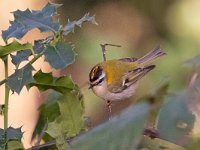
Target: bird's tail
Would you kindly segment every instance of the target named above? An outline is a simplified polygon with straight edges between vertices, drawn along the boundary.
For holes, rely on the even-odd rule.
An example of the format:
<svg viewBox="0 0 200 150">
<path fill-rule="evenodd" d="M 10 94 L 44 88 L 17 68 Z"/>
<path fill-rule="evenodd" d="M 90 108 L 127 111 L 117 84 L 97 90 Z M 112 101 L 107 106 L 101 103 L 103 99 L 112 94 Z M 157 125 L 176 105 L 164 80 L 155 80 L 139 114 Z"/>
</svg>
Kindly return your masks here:
<svg viewBox="0 0 200 150">
<path fill-rule="evenodd" d="M 166 53 L 161 50 L 160 46 L 158 46 L 153 50 L 151 51 L 141 58 L 138 59 L 137 62 L 143 64 L 149 63 L 155 59 L 164 55 L 166 55 Z"/>
</svg>

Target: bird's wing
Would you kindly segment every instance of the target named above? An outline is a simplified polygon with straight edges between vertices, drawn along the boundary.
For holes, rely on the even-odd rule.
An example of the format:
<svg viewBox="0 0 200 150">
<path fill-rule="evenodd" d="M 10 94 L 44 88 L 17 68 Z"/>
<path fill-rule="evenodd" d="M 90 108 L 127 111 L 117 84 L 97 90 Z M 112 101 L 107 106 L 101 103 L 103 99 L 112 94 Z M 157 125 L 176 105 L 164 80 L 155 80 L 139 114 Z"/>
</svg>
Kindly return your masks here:
<svg viewBox="0 0 200 150">
<path fill-rule="evenodd" d="M 135 83 L 143 77 L 150 71 L 155 68 L 155 65 L 152 65 L 142 68 L 139 67 L 133 70 L 126 73 L 123 77 L 121 81 L 117 81 L 113 83 L 111 84 L 113 85 L 108 85 L 108 90 L 113 93 L 121 93 L 121 92 Z"/>
<path fill-rule="evenodd" d="M 135 58 L 128 57 L 126 58 L 119 59 L 120 61 L 127 62 L 134 62 L 138 60 L 139 59 Z"/>
</svg>

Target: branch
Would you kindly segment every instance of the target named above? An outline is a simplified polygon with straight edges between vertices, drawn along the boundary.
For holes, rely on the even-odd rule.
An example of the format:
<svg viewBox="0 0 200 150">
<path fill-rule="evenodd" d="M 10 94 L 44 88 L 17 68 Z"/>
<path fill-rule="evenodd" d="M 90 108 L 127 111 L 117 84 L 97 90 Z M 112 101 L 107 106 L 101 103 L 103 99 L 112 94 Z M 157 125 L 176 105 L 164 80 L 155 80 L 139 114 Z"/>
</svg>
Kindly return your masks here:
<svg viewBox="0 0 200 150">
<path fill-rule="evenodd" d="M 110 46 L 121 47 L 120 45 L 108 44 L 100 44 L 101 48 L 102 48 L 103 60 L 106 61 L 106 53 L 107 49 L 106 51 L 106 46 Z"/>
</svg>

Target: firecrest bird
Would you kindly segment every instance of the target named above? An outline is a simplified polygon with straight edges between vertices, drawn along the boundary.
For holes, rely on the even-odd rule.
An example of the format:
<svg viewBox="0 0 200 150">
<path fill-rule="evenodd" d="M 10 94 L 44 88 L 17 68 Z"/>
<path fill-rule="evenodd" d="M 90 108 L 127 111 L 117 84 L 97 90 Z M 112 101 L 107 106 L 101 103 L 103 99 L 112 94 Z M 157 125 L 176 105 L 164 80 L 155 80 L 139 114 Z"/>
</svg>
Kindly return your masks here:
<svg viewBox="0 0 200 150">
<path fill-rule="evenodd" d="M 119 59 L 107 60 L 104 58 L 104 61 L 97 64 L 93 67 L 89 74 L 90 87 L 96 95 L 102 98 L 108 102 L 123 100 L 128 98 L 134 95 L 135 92 L 138 85 L 138 81 L 142 78 L 149 72 L 156 67 L 155 66 L 150 64 L 153 60 L 166 54 L 166 53 L 161 50 L 159 45 L 158 47 L 148 53 L 144 56 L 138 59 L 136 58 L 125 58 Z M 103 52 L 103 56 L 105 57 L 105 46 L 104 49 L 102 47 Z M 106 44 L 109 45 L 111 44 Z"/>
</svg>

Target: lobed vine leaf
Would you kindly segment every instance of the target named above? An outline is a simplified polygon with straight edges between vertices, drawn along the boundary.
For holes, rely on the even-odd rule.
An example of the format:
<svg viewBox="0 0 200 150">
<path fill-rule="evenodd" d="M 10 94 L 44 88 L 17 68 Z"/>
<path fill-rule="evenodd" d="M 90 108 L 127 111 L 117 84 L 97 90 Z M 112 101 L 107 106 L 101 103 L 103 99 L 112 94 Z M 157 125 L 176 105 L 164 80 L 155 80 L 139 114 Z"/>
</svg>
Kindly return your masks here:
<svg viewBox="0 0 200 150">
<path fill-rule="evenodd" d="M 44 90 L 52 89 L 61 93 L 65 93 L 66 91 L 70 91 L 74 89 L 75 85 L 72 80 L 71 77 L 67 76 L 58 77 L 58 78 L 52 76 L 52 73 L 44 73 L 40 70 L 33 76 L 34 80 L 32 82 L 27 85 L 28 90 L 29 89 L 34 86 L 35 86 L 41 91 L 46 91 Z"/>
<path fill-rule="evenodd" d="M 189 109 L 187 104 L 188 102 L 191 98 L 191 91 L 186 90 L 184 91 L 179 93 L 173 96 L 168 97 L 167 101 L 163 105 L 158 115 L 157 129 L 158 129 L 159 134 L 160 138 L 161 138 L 174 143 L 178 143 L 180 144 L 185 137 L 190 133 L 194 125 L 195 120 L 195 116 L 193 114 Z"/>
<path fill-rule="evenodd" d="M 44 56 L 45 54 L 45 59 L 53 68 L 58 69 L 62 69 L 73 63 L 75 60 L 75 52 L 74 52 L 72 47 L 69 45 L 63 42 L 58 42 L 55 46 L 47 45 L 45 48 Z"/>
<path fill-rule="evenodd" d="M 40 115 L 35 128 L 34 132 L 32 136 L 32 140 L 37 136 L 35 135 L 40 135 L 43 131 L 45 127 L 46 126 L 48 121 L 51 122 L 53 122 L 56 118 L 60 116 L 60 112 L 58 103 L 57 102 L 59 97 L 63 96 L 62 95 L 61 93 L 54 91 L 51 93 L 50 93 L 45 104 L 42 104 L 39 109 L 40 113 Z"/>
<path fill-rule="evenodd" d="M 149 107 L 146 103 L 142 103 L 134 106 L 130 106 L 127 110 L 120 115 L 115 117 L 103 124 L 98 126 L 86 133 L 76 138 L 70 142 L 71 145 L 73 150 L 101 150 L 103 149 L 108 150 L 106 149 L 113 150 L 123 150 L 121 149 L 131 150 L 135 148 L 135 147 L 138 143 L 141 137 L 143 132 L 143 128 L 148 115 Z"/>
<path fill-rule="evenodd" d="M 19 94 L 23 87 L 24 86 L 30 83 L 30 81 L 31 83 L 33 78 L 32 75 L 32 70 L 34 70 L 34 68 L 29 64 L 26 65 L 20 69 L 16 69 L 14 73 L 10 76 L 9 76 L 7 80 L 7 84 L 10 88 L 12 90 L 18 93 Z"/>
<path fill-rule="evenodd" d="M 69 33 L 74 32 L 75 25 L 76 26 L 77 26 L 81 27 L 84 22 L 92 22 L 94 24 L 98 25 L 96 21 L 95 20 L 95 16 L 94 15 L 92 16 L 89 15 L 89 13 L 86 13 L 82 18 L 76 21 L 72 21 L 72 23 L 69 19 L 68 22 L 64 27 L 63 29 L 64 31 L 64 35 L 68 35 Z"/>
<path fill-rule="evenodd" d="M 22 44 L 18 43 L 20 42 L 14 41 L 13 42 L 5 46 L 0 46 L 0 58 L 4 58 L 3 57 L 14 52 L 16 52 L 28 49 L 32 49 L 32 45 L 30 43 Z"/>
<path fill-rule="evenodd" d="M 65 94 L 58 98 L 58 103 L 61 115 L 58 117 L 52 122 L 48 123 L 48 127 L 46 132 L 52 137 L 56 139 L 56 142 L 58 149 L 63 149 L 63 147 L 67 148 L 69 146 L 67 145 L 66 144 L 66 138 L 72 137 L 77 135 L 80 131 L 84 129 L 83 110 L 82 98 L 80 97 L 78 93 L 70 92 L 66 92 Z"/>
<path fill-rule="evenodd" d="M 46 32 L 50 31 L 51 32 L 56 32 L 59 30 L 60 26 L 58 22 L 54 21 L 53 20 L 53 15 L 54 17 L 57 13 L 57 8 L 61 5 L 50 3 L 49 3 L 41 10 L 35 10 L 31 11 L 28 9 L 27 9 L 24 11 L 18 10 L 13 12 L 14 16 L 14 21 L 10 21 L 11 26 L 6 30 L 2 32 L 2 36 L 5 41 L 12 37 L 19 39 L 20 39 L 29 31 L 34 28 L 38 28 L 41 32 Z"/>
</svg>

